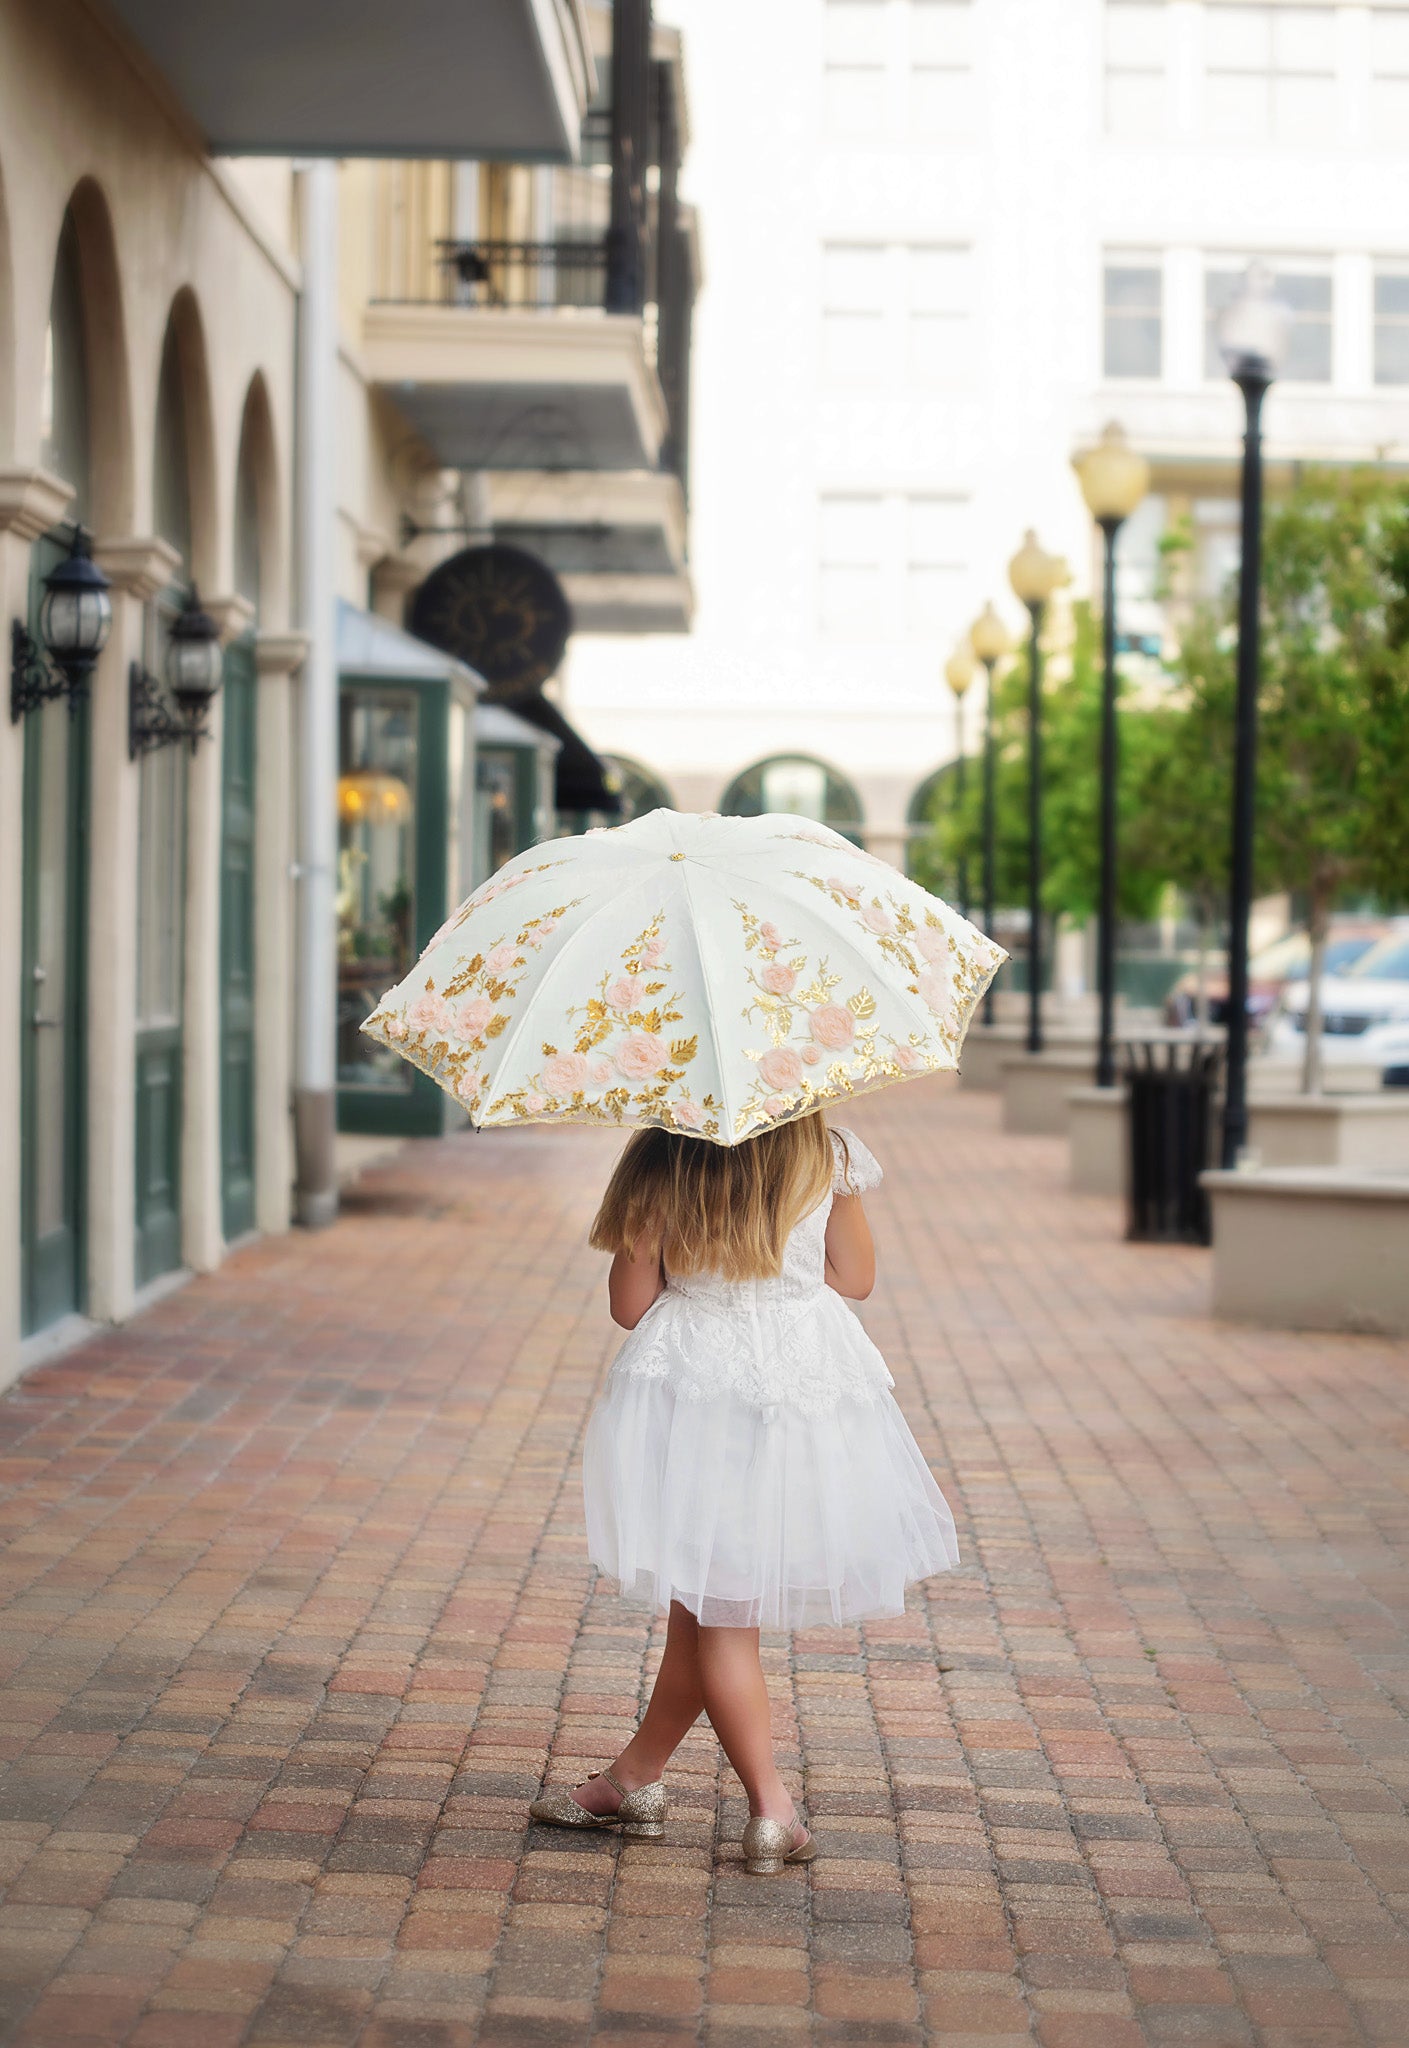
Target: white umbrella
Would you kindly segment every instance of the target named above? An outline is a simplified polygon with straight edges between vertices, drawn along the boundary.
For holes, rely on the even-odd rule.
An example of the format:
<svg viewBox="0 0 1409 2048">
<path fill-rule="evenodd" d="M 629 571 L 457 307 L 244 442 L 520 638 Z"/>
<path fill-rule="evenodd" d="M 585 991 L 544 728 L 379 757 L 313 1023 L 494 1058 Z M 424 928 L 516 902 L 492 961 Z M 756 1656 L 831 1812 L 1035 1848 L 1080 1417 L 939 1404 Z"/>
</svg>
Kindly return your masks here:
<svg viewBox="0 0 1409 2048">
<path fill-rule="evenodd" d="M 829 828 L 795 816 L 703 817 L 660 809 L 627 825 L 532 847 L 508 863 L 445 923 L 406 978 L 386 994 L 361 1029 L 430 1075 L 483 1127 L 536 1121 L 655 1125 L 732 1145 L 771 1124 L 912 1076 L 956 1068 L 964 1030 L 1006 953 L 945 903 Z"/>
</svg>

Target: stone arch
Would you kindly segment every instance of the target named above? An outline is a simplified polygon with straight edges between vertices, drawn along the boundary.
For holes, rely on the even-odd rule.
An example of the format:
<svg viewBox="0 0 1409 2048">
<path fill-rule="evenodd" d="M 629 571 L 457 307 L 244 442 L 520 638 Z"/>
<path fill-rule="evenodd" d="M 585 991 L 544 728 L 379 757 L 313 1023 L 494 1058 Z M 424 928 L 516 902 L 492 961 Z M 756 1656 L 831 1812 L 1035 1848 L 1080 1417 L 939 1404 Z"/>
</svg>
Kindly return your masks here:
<svg viewBox="0 0 1409 2048">
<path fill-rule="evenodd" d="M 726 815 L 752 816 L 775 809 L 816 819 L 862 844 L 865 821 L 861 798 L 853 782 L 820 757 L 799 753 L 776 754 L 755 762 L 735 776 L 720 799 L 719 810 Z"/>
<path fill-rule="evenodd" d="M 603 756 L 611 778 L 618 785 L 622 811 L 620 822 L 627 822 L 656 808 L 678 808 L 667 784 L 661 776 L 635 759 L 618 753 L 611 753 Z"/>
<path fill-rule="evenodd" d="M 219 508 L 213 410 L 204 324 L 194 290 L 183 285 L 172 301 L 162 340 L 152 448 L 154 524 L 158 532 L 183 550 L 186 578 L 209 591 L 214 590 L 219 562 Z"/>
<path fill-rule="evenodd" d="M 233 539 L 235 590 L 255 604 L 256 618 L 264 624 L 284 622 L 287 600 L 286 553 L 283 528 L 283 499 L 272 409 L 264 374 L 256 371 L 249 381 L 241 414 L 236 464 Z"/>
<path fill-rule="evenodd" d="M 105 194 L 96 180 L 86 176 L 72 189 L 54 248 L 57 267 L 61 239 L 71 234 L 76 250 L 82 303 L 89 442 L 89 521 L 100 537 L 130 535 L 134 516 L 132 415 L 129 361 L 120 269 L 111 212 Z"/>
</svg>

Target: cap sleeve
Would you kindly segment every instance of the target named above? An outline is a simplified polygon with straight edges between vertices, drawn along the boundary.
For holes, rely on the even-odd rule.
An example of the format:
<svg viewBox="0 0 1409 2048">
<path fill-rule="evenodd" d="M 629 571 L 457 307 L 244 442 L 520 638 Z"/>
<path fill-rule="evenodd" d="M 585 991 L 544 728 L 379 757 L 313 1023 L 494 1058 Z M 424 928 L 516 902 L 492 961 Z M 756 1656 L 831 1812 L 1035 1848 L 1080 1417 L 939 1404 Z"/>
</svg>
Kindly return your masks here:
<svg viewBox="0 0 1409 2048">
<path fill-rule="evenodd" d="M 865 1193 L 878 1186 L 883 1178 L 882 1169 L 870 1151 L 850 1130 L 838 1129 L 831 1132 L 834 1157 L 834 1170 L 832 1188 L 834 1194 L 853 1195 Z"/>
</svg>

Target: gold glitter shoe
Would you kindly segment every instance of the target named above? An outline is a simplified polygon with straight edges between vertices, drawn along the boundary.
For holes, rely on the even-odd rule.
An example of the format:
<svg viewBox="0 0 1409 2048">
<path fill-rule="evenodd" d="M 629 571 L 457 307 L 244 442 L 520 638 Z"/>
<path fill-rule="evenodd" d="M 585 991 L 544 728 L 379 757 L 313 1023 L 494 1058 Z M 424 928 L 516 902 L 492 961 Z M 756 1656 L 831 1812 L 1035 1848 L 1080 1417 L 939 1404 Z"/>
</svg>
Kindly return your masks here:
<svg viewBox="0 0 1409 2048">
<path fill-rule="evenodd" d="M 542 1792 L 529 1808 L 530 1819 L 540 1823 L 571 1828 L 620 1828 L 624 1835 L 641 1838 L 663 1837 L 668 1811 L 668 1800 L 664 1779 L 627 1792 L 608 1770 L 589 1773 L 589 1780 L 601 1777 L 621 1794 L 621 1804 L 614 1813 L 601 1815 L 590 1813 L 573 1799 L 568 1788 L 558 1787 Z"/>
<path fill-rule="evenodd" d="M 815 1840 L 809 1830 L 798 1847 L 791 1847 L 794 1829 L 804 1824 L 795 1809 L 793 1822 L 786 1824 L 761 1816 L 750 1817 L 743 1834 L 743 1853 L 746 1872 L 753 1874 L 778 1874 L 786 1863 L 803 1863 L 811 1860 L 817 1853 Z"/>
</svg>

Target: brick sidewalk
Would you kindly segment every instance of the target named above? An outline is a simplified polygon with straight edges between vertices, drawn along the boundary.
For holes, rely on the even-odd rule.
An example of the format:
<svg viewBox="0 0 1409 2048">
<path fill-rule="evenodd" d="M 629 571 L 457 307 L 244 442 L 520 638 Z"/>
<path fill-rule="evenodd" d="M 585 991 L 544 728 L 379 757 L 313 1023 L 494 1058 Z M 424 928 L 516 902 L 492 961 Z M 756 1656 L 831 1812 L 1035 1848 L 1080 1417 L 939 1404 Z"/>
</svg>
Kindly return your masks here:
<svg viewBox="0 0 1409 2048">
<path fill-rule="evenodd" d="M 624 1741 L 659 1649 L 660 1629 L 591 1586 L 583 1557 L 575 1452 L 612 1335 L 585 1226 L 615 1142 L 582 1131 L 468 1138 L 415 1147 L 365 1181 L 334 1232 L 255 1245 L 129 1327 L 33 1374 L 0 1405 L 4 1570 L 0 1953 L 5 2038 L 30 2048 L 227 2048 L 315 2042 L 377 2048 L 831 2042 L 1092 2048 L 1320 2048 L 1409 2042 L 1402 1725 L 1409 1346 L 1231 1330 L 1206 1319 L 1207 1254 L 1120 1244 L 1115 1205 L 1065 1192 L 1063 1145 L 998 1135 L 994 1102 L 921 1084 L 861 1104 L 854 1121 L 891 1170 L 872 1204 L 883 1274 L 865 1314 L 958 1519 L 966 1564 L 890 1625 L 767 1639 L 779 1737 L 814 1811 L 823 1858 L 769 1881 L 739 1871 L 740 1795 L 703 1727 L 682 1750 L 662 1845 L 524 1829 L 524 1806 L 543 1774 L 572 1781 Z"/>
</svg>

